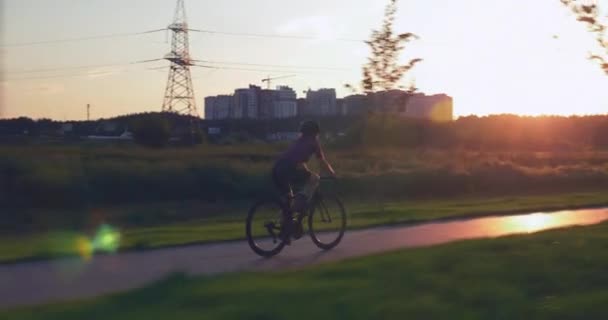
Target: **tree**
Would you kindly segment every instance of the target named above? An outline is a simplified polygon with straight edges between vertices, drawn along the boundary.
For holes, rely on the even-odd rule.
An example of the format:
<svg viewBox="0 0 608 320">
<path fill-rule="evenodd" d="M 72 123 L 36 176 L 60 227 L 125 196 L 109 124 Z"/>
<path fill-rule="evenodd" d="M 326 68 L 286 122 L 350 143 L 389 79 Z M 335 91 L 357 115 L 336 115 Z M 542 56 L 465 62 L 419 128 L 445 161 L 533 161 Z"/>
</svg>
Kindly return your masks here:
<svg viewBox="0 0 608 320">
<path fill-rule="evenodd" d="M 602 20 L 600 16 L 601 11 L 595 1 L 571 0 L 559 0 L 565 5 L 571 9 L 577 17 L 577 20 L 586 24 L 589 31 L 595 35 L 597 43 L 604 52 L 602 53 L 592 53 L 589 58 L 599 63 L 604 72 L 608 75 L 608 26 L 607 22 Z"/>
<path fill-rule="evenodd" d="M 363 78 L 361 84 L 362 91 L 369 95 L 380 90 L 405 89 L 413 93 L 416 89 L 413 84 L 406 87 L 399 84 L 405 75 L 418 63 L 423 60 L 419 58 L 412 59 L 401 66 L 399 59 L 406 43 L 418 38 L 418 36 L 412 33 L 408 33 L 396 34 L 394 30 L 394 23 L 397 10 L 397 0 L 390 0 L 385 10 L 383 25 L 380 30 L 373 30 L 369 41 L 364 42 L 371 48 L 371 54 L 367 62 L 363 67 Z M 351 84 L 345 87 L 356 90 Z"/>
<path fill-rule="evenodd" d="M 366 95 L 366 100 L 367 107 L 371 114 L 355 126 L 351 133 L 357 133 L 356 138 L 361 144 L 387 143 L 389 142 L 382 140 L 391 135 L 387 133 L 394 123 L 389 120 L 392 116 L 384 112 L 375 113 L 376 110 L 388 110 L 388 106 L 399 106 L 397 111 L 404 112 L 399 108 L 405 108 L 410 96 L 417 90 L 413 84 L 406 86 L 401 84 L 402 79 L 423 59 L 414 58 L 402 65 L 400 60 L 403 52 L 406 48 L 406 44 L 419 37 L 411 32 L 398 34 L 393 30 L 397 11 L 397 0 L 390 0 L 385 9 L 382 27 L 378 30 L 373 30 L 370 39 L 365 42 L 369 47 L 371 52 L 366 64 L 364 64 L 362 71 L 363 76 L 360 86 L 362 90 Z M 393 95 L 388 90 L 405 89 L 406 93 Z M 400 132 L 395 131 L 392 135 L 399 139 L 405 139 Z M 356 88 L 352 85 L 347 84 L 346 87 L 356 92 Z M 386 94 L 379 93 L 384 90 Z"/>
<path fill-rule="evenodd" d="M 164 116 L 164 114 L 148 114 L 142 116 L 134 121 L 132 125 L 133 131 L 133 136 L 136 142 L 137 143 L 144 146 L 149 147 L 159 148 L 167 145 L 171 134 L 169 121 Z"/>
</svg>

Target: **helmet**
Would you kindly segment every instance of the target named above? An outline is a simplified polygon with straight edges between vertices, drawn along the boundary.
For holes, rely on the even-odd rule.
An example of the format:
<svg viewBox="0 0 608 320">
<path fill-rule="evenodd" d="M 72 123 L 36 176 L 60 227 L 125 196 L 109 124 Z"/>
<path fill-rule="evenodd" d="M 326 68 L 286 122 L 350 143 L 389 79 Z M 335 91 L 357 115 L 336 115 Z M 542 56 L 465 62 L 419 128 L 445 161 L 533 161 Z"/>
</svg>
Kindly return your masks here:
<svg viewBox="0 0 608 320">
<path fill-rule="evenodd" d="M 320 128 L 319 124 L 315 121 L 306 121 L 302 123 L 300 127 L 300 131 L 303 135 L 308 136 L 315 136 L 320 133 Z"/>
</svg>

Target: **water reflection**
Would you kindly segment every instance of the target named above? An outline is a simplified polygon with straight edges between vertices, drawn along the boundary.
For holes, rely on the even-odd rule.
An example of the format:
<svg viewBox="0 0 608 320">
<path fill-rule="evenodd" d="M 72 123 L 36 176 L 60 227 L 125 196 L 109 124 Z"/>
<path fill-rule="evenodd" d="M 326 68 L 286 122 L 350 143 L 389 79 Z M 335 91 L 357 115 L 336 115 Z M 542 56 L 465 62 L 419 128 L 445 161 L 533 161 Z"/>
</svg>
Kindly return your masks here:
<svg viewBox="0 0 608 320">
<path fill-rule="evenodd" d="M 604 210 L 583 210 L 579 211 L 565 211 L 554 213 L 539 213 L 509 217 L 504 217 L 500 218 L 500 227 L 498 231 L 502 233 L 531 233 L 556 228 L 577 225 L 587 225 L 599 223 L 608 219 L 608 211 Z M 491 220 L 485 223 L 492 223 Z"/>
<path fill-rule="evenodd" d="M 507 235 L 532 233 L 552 229 L 573 226 L 581 226 L 597 224 L 608 220 L 608 209 L 588 209 L 590 210 L 563 211 L 552 213 L 536 213 L 523 215 L 499 217 L 492 217 L 452 222 L 428 224 L 414 227 L 389 230 L 389 243 L 402 246 L 411 246 L 430 245 L 465 239 L 506 236 Z"/>
<path fill-rule="evenodd" d="M 513 219 L 515 224 L 521 227 L 523 231 L 529 232 L 533 232 L 541 230 L 547 228 L 556 223 L 555 217 L 547 214 L 542 214 L 534 214 Z"/>
</svg>

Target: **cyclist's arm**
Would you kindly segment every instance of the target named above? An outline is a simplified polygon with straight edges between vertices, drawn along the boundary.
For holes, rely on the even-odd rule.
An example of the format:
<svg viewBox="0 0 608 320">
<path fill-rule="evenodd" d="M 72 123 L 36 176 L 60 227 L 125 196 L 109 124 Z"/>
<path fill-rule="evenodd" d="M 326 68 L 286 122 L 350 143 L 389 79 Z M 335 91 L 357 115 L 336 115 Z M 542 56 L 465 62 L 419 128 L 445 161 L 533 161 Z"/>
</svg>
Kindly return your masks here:
<svg viewBox="0 0 608 320">
<path fill-rule="evenodd" d="M 319 161 L 321 161 L 321 168 L 331 176 L 335 178 L 336 174 L 334 170 L 330 164 L 324 159 Z"/>
<path fill-rule="evenodd" d="M 330 164 L 326 159 L 325 155 L 318 141 L 319 140 L 316 140 L 315 151 L 315 153 L 320 163 L 320 165 L 321 171 L 325 171 L 326 172 L 333 177 L 336 175 L 334 170 Z"/>
</svg>

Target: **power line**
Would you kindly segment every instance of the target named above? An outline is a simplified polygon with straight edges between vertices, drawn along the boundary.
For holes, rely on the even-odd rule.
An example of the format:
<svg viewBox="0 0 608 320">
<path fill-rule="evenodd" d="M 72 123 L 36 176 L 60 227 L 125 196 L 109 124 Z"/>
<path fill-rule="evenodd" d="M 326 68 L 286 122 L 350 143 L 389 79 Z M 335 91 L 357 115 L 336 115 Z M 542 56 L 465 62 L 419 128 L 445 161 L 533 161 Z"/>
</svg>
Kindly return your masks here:
<svg viewBox="0 0 608 320">
<path fill-rule="evenodd" d="M 238 36 L 246 37 L 267 38 L 289 39 L 296 40 L 326 40 L 326 39 L 318 37 L 313 36 L 299 35 L 291 35 L 269 34 L 251 33 L 233 32 L 219 31 L 215 30 L 193 29 L 188 29 L 191 31 L 215 35 Z M 331 40 L 347 42 L 353 42 L 362 43 L 366 40 L 348 38 L 332 38 L 327 40 Z"/>
<path fill-rule="evenodd" d="M 171 67 L 169 66 L 158 66 L 160 67 L 147 68 L 147 70 L 161 70 L 168 69 Z"/>
<path fill-rule="evenodd" d="M 265 64 L 244 62 L 230 61 L 204 60 L 191 59 L 190 62 L 199 62 L 208 64 L 231 65 L 235 65 L 260 67 L 281 68 L 308 69 L 312 69 L 330 71 L 346 71 L 351 70 L 350 68 L 342 67 L 314 66 L 298 65 Z M 146 60 L 134 62 L 134 64 L 154 62 L 166 59 L 152 59 L 150 60 Z M 208 65 L 197 65 L 195 66 L 207 68 L 212 68 L 216 67 L 222 69 L 220 68 L 230 69 L 227 67 Z"/>
<path fill-rule="evenodd" d="M 22 74 L 39 73 L 54 72 L 56 71 L 73 70 L 91 68 L 100 68 L 107 67 L 124 66 L 129 64 L 127 63 L 117 63 L 115 64 L 106 64 L 90 65 L 86 65 L 67 67 L 56 67 L 36 69 L 20 70 L 11 71 L 11 70 L 7 71 L 6 74 Z"/>
<path fill-rule="evenodd" d="M 336 38 L 324 38 L 316 36 L 304 35 L 297 35 L 275 34 L 252 33 L 236 32 L 230 32 L 213 30 L 201 29 L 189 29 L 190 31 L 209 34 L 214 35 L 219 35 L 239 37 L 271 38 L 283 39 L 300 40 L 326 40 L 346 42 L 352 42 L 362 44 L 369 40 L 350 38 L 344 38 L 340 37 Z M 458 44 L 447 43 L 443 42 L 427 41 L 423 39 L 418 39 L 418 41 L 412 43 L 435 46 L 453 46 Z"/>
<path fill-rule="evenodd" d="M 66 75 L 62 75 L 44 76 L 28 77 L 10 78 L 4 79 L 7 81 L 13 81 L 32 80 L 53 79 L 73 78 L 87 76 L 98 76 L 105 75 L 109 72 L 99 72 L 97 73 L 76 74 Z"/>
<path fill-rule="evenodd" d="M 231 67 L 221 66 L 199 65 L 194 65 L 192 66 L 208 69 L 224 70 L 241 71 L 257 72 L 272 73 L 283 73 L 298 74 L 317 73 L 322 71 L 320 70 L 313 71 L 311 70 L 294 70 L 272 69 L 263 69 L 251 68 Z"/>
<path fill-rule="evenodd" d="M 359 43 L 365 43 L 366 40 L 360 39 L 339 37 L 337 38 L 324 38 L 316 36 L 306 35 L 271 34 L 267 33 L 258 33 L 236 32 L 223 31 L 206 29 L 188 29 L 188 31 L 216 35 L 238 37 L 244 37 L 295 40 L 324 40 Z M 154 33 L 169 30 L 168 28 L 163 28 L 143 32 L 123 33 L 119 33 L 91 36 L 60 39 L 46 40 L 27 42 L 17 43 L 1 44 L 0 48 L 23 47 L 41 45 L 63 43 L 87 41 L 93 40 L 108 39 L 134 36 Z M 422 43 L 429 45 L 451 46 L 450 44 L 446 43 L 427 42 L 423 40 Z"/>
<path fill-rule="evenodd" d="M 303 69 L 307 69 L 329 71 L 346 71 L 351 70 L 350 68 L 340 67 L 315 66 L 293 65 L 270 64 L 252 63 L 246 62 L 228 61 L 206 60 L 200 60 L 194 59 L 188 61 L 193 62 L 205 63 L 205 65 L 197 64 L 193 65 L 202 68 L 228 69 L 227 70 L 235 69 L 250 70 L 250 68 L 245 68 L 229 67 L 231 65 L 242 66 L 264 67 L 273 68 L 284 68 Z M 159 61 L 164 59 L 152 59 L 150 60 L 146 60 L 134 62 L 134 64 L 146 63 Z M 160 67 L 154 69 L 161 69 L 167 67 Z M 228 65 L 228 67 L 224 66 L 220 65 Z M 259 69 L 251 69 L 256 71 Z M 277 71 L 276 69 L 271 71 Z M 219 64 L 220 66 L 215 66 Z"/>
<path fill-rule="evenodd" d="M 194 66 L 208 69 L 227 70 L 243 71 L 262 72 L 292 72 L 294 71 L 280 70 L 258 69 L 252 68 L 246 68 L 230 67 L 214 66 L 198 65 L 194 65 Z"/>
<path fill-rule="evenodd" d="M 25 77 L 7 78 L 3 79 L 6 81 L 12 81 L 33 80 L 52 79 L 73 78 L 91 76 L 93 77 L 98 76 L 108 75 L 112 73 L 112 70 L 102 71 L 82 73 L 83 72 L 71 74 L 50 75 L 36 76 Z M 145 71 L 148 69 L 135 70 L 138 71 Z M 122 64 L 122 66 L 126 66 L 128 64 Z M 120 72 L 125 71 L 124 69 Z"/>
<path fill-rule="evenodd" d="M 247 68 L 223 66 L 199 65 L 193 65 L 193 66 L 207 69 L 216 70 L 241 71 L 271 73 L 286 73 L 307 74 L 320 72 L 325 70 L 297 70 L 275 69 L 267 69 Z M 108 74 L 110 71 L 101 71 L 97 72 L 94 72 L 59 75 L 37 76 L 25 77 L 9 78 L 5 78 L 6 81 L 40 80 L 47 79 L 54 79 L 73 78 L 89 76 L 100 76 Z M 168 66 L 164 66 L 162 67 L 148 68 L 139 71 L 149 70 L 158 71 L 168 68 Z M 348 69 L 342 70 L 332 70 L 335 71 L 347 71 Z M 75 68 L 83 68 L 86 66 L 73 67 Z"/>
<path fill-rule="evenodd" d="M 200 60 L 195 60 L 193 61 L 214 64 L 238 65 L 249 66 L 263 67 L 284 68 L 307 69 L 327 70 L 332 71 L 340 71 L 351 70 L 348 68 L 329 67 L 321 66 L 310 66 L 288 65 L 268 64 L 248 63 L 240 62 L 222 61 Z"/>
<path fill-rule="evenodd" d="M 8 48 L 13 47 L 23 47 L 41 45 L 62 43 L 77 42 L 95 40 L 116 38 L 127 37 L 146 34 L 160 31 L 166 29 L 156 30 L 143 32 L 131 33 L 118 33 L 102 35 L 83 37 L 70 38 L 47 40 L 28 42 L 14 43 L 4 44 L 0 45 L 0 47 Z"/>
<path fill-rule="evenodd" d="M 229 61 L 193 60 L 194 61 L 213 65 L 196 65 L 196 66 L 209 69 L 224 70 L 252 71 L 259 72 L 301 72 L 306 69 L 324 71 L 330 71 L 335 72 L 352 70 L 348 68 L 317 66 L 288 65 L 274 64 L 265 64 Z M 124 66 L 135 64 L 160 61 L 165 59 L 154 59 L 129 63 L 123 63 L 101 64 L 85 65 L 66 67 L 53 67 L 36 69 L 7 71 L 6 74 L 13 75 L 30 74 L 66 71 L 93 68 L 102 68 Z M 19 77 L 6 79 L 15 81 L 20 80 L 48 79 L 57 78 L 65 78 L 103 74 L 108 73 L 104 71 L 93 73 L 83 73 L 63 75 L 38 75 L 27 77 Z M 231 67 L 234 66 L 268 67 L 273 69 L 242 68 L 240 67 Z M 150 70 L 166 69 L 170 66 L 158 66 L 160 67 L 146 68 Z M 278 70 L 274 68 L 289 68 L 293 70 Z"/>
<path fill-rule="evenodd" d="M 128 37 L 159 32 L 169 30 L 166 28 L 162 29 L 158 29 L 144 32 L 126 33 L 118 33 L 92 36 L 58 39 L 15 43 L 1 44 L 0 47 L 4 48 L 21 47 L 54 44 L 86 41 L 117 38 Z M 234 36 L 248 37 L 265 38 L 290 39 L 295 40 L 321 40 L 322 38 L 313 36 L 293 35 L 267 34 L 249 33 L 229 32 L 213 30 L 195 29 L 188 29 L 190 31 L 215 35 Z M 332 40 L 346 42 L 357 42 L 361 43 L 365 41 L 363 40 L 344 38 L 336 38 L 327 40 Z"/>
</svg>

